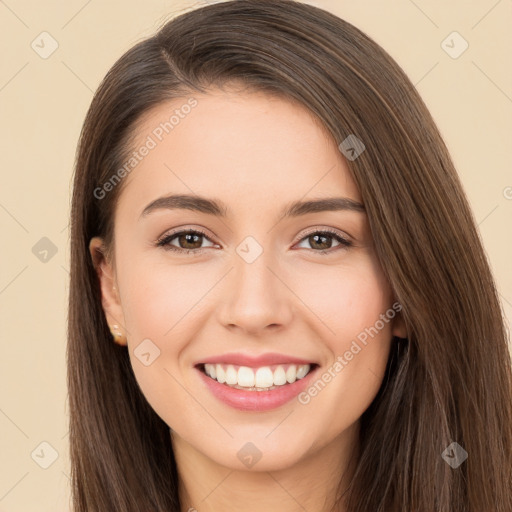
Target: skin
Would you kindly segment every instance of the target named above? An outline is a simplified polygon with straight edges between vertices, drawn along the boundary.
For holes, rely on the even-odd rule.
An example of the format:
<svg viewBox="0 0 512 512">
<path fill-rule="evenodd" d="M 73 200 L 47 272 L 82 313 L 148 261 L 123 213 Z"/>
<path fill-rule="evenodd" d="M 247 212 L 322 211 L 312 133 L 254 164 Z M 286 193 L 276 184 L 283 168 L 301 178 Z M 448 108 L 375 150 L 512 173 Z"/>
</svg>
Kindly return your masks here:
<svg viewBox="0 0 512 512">
<path fill-rule="evenodd" d="M 124 337 L 119 344 L 127 344 L 135 376 L 148 402 L 169 427 L 180 476 L 180 497 L 185 511 L 192 507 L 202 512 L 223 510 L 268 511 L 331 510 L 334 490 L 343 472 L 345 486 L 354 468 L 349 455 L 358 451 L 359 418 L 371 403 L 381 385 L 393 335 L 406 337 L 402 316 L 397 315 L 306 405 L 295 400 L 268 412 L 238 411 L 219 401 L 207 390 L 193 365 L 206 357 L 236 351 L 254 354 L 281 352 L 317 362 L 325 372 L 365 328 L 372 326 L 396 302 L 375 253 L 366 213 L 351 211 L 318 212 L 295 218 L 280 219 L 281 209 L 291 201 L 340 196 L 363 202 L 335 141 L 301 105 L 266 94 L 213 89 L 206 94 L 195 94 L 198 104 L 128 175 L 115 210 L 115 241 L 112 260 L 103 256 L 101 238 L 92 239 L 89 247 L 101 281 L 103 307 L 110 326 L 117 324 Z M 197 211 L 160 209 L 140 218 L 144 207 L 157 198 L 173 193 L 194 194 L 223 201 L 231 211 L 225 219 Z M 175 247 L 204 247 L 202 254 L 180 254 L 155 245 L 157 240 L 173 229 L 201 228 L 209 236 L 188 243 L 176 236 L 172 242 Z M 135 148 L 139 147 L 156 126 L 186 102 L 186 97 L 161 105 L 146 114 L 138 125 Z M 235 250 L 248 235 L 258 241 L 264 252 L 250 265 Z M 160 355 L 147 367 L 134 354 L 134 349 L 148 337 L 160 349 Z M 236 454 L 250 440 L 263 455 L 252 468 L 245 467 Z M 346 249 L 334 238 L 315 240 L 310 236 L 329 227 L 354 244 Z"/>
</svg>

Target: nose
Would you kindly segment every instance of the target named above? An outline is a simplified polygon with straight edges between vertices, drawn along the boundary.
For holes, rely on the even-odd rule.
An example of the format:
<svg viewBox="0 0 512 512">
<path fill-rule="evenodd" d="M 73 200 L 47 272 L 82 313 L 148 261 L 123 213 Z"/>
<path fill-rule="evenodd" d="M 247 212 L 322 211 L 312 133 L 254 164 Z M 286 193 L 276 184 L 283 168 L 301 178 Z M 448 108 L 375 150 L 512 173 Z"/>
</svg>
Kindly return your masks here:
<svg viewBox="0 0 512 512">
<path fill-rule="evenodd" d="M 246 261 L 235 252 L 233 259 L 234 268 L 227 277 L 221 303 L 217 309 L 219 322 L 229 330 L 238 330 L 246 334 L 261 335 L 266 331 L 279 329 L 288 324 L 292 317 L 292 308 L 293 295 L 286 278 L 270 254 L 264 251 L 256 260 L 250 263 Z"/>
</svg>

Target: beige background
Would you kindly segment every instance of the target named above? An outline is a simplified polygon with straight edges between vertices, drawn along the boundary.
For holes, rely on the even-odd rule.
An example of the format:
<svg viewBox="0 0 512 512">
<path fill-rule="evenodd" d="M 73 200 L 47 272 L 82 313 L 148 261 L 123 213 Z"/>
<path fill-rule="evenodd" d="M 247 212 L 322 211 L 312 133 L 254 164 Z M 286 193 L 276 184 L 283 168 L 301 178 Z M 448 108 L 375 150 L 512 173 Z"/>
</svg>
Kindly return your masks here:
<svg viewBox="0 0 512 512">
<path fill-rule="evenodd" d="M 169 0 L 102 2 L 97 0 L 47 1 L 0 0 L 0 31 L 3 47 L 0 74 L 1 142 L 0 221 L 2 229 L 2 262 L 0 266 L 1 347 L 0 360 L 0 512 L 69 511 L 69 477 L 65 338 L 68 268 L 68 218 L 71 175 L 77 138 L 94 90 L 116 59 L 134 43 L 154 32 L 166 18 L 202 3 Z M 512 199 L 512 68 L 509 64 L 512 45 L 512 0 L 449 1 L 403 0 L 376 1 L 319 0 L 310 2 L 335 13 L 357 26 L 384 47 L 406 71 L 429 107 L 452 154 L 470 200 L 492 266 L 509 324 L 512 317 L 512 274 L 510 270 Z M 440 43 L 455 30 L 470 44 L 467 50 L 455 59 L 446 53 Z M 45 30 L 59 43 L 56 51 L 45 60 L 31 48 L 32 41 L 49 50 L 51 39 L 39 35 Z M 49 252 L 44 263 L 31 250 L 44 236 L 51 240 L 57 252 Z M 461 41 L 447 39 L 454 51 L 460 48 Z M 52 464 L 53 449 L 57 458 Z"/>
</svg>

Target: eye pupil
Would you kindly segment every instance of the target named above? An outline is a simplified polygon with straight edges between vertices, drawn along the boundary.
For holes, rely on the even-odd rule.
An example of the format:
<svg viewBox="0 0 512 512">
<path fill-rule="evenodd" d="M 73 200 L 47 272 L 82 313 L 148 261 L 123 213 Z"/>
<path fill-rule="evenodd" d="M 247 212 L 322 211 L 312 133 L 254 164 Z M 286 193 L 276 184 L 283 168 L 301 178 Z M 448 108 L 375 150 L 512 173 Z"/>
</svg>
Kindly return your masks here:
<svg viewBox="0 0 512 512">
<path fill-rule="evenodd" d="M 185 244 L 189 244 L 190 243 L 194 244 L 195 243 L 189 239 L 194 238 L 196 238 L 195 242 L 197 245 L 197 240 L 201 238 L 203 236 L 198 234 L 192 233 L 189 233 L 179 236 L 180 245 L 181 247 L 183 240 Z M 191 248 L 196 248 L 198 247 L 194 246 Z M 199 248 L 201 244 L 202 243 L 199 243 Z M 190 247 L 186 247 L 186 248 L 190 248 Z"/>
<path fill-rule="evenodd" d="M 320 234 L 316 234 L 309 237 L 309 238 L 314 240 L 314 244 L 311 245 L 314 246 L 315 244 L 319 245 L 323 245 L 323 246 L 319 248 L 323 249 L 327 249 L 331 247 L 332 243 L 332 239 L 331 239 L 330 243 L 323 242 L 323 243 L 317 244 L 317 243 L 317 239 L 321 238 L 325 240 L 329 240 L 331 237 Z M 326 248 L 325 246 L 326 244 L 327 246 Z"/>
</svg>

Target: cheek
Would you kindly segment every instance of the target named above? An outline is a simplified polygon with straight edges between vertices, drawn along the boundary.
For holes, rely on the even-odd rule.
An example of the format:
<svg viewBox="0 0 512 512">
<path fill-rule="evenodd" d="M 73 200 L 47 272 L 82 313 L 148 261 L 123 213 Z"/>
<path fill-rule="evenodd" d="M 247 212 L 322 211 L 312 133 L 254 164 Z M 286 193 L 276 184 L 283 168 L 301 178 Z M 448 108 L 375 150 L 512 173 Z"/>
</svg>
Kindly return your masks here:
<svg viewBox="0 0 512 512">
<path fill-rule="evenodd" d="M 181 421 L 170 412 L 177 410 L 181 411 L 180 418 L 186 418 L 188 413 L 197 414 L 189 395 L 183 391 L 184 376 L 179 365 L 181 354 L 202 327 L 195 321 L 200 313 L 202 305 L 200 300 L 210 289 L 212 279 L 202 271 L 196 271 L 177 265 L 148 264 L 142 257 L 126 259 L 118 270 L 119 285 L 122 292 L 122 306 L 127 329 L 131 364 L 137 381 L 144 395 L 155 411 L 169 426 L 178 427 Z"/>
<path fill-rule="evenodd" d="M 372 255 L 358 255 L 349 258 L 337 265 L 317 265 L 313 272 L 311 268 L 303 269 L 297 273 L 300 277 L 294 290 L 315 316 L 317 323 L 321 323 L 324 327 L 322 331 L 330 341 L 330 346 L 338 353 L 345 350 L 346 344 L 350 345 L 350 340 L 355 339 L 358 335 L 374 325 L 379 318 L 391 305 L 392 296 L 389 284 L 384 277 L 381 267 Z M 387 323 L 383 332 L 389 333 L 390 328 Z"/>
<path fill-rule="evenodd" d="M 392 294 L 389 284 L 383 275 L 381 268 L 373 258 L 359 258 L 357 264 L 320 268 L 314 273 L 300 279 L 300 295 L 308 306 L 322 321 L 322 341 L 330 354 L 330 358 L 318 379 L 302 398 L 302 402 L 309 410 L 312 416 L 321 418 L 328 416 L 333 419 L 330 428 L 333 434 L 341 428 L 357 420 L 370 404 L 377 393 L 383 379 L 390 350 L 392 317 L 396 316 L 392 306 Z"/>
<path fill-rule="evenodd" d="M 163 341 L 172 337 L 176 339 L 176 334 L 201 307 L 200 299 L 208 292 L 212 285 L 211 273 L 208 273 L 198 265 L 192 269 L 184 266 L 158 263 L 149 264 L 145 261 L 133 258 L 124 265 L 119 271 L 119 278 L 123 293 L 122 304 L 127 329 L 135 343 L 137 339 L 152 338 Z"/>
</svg>

